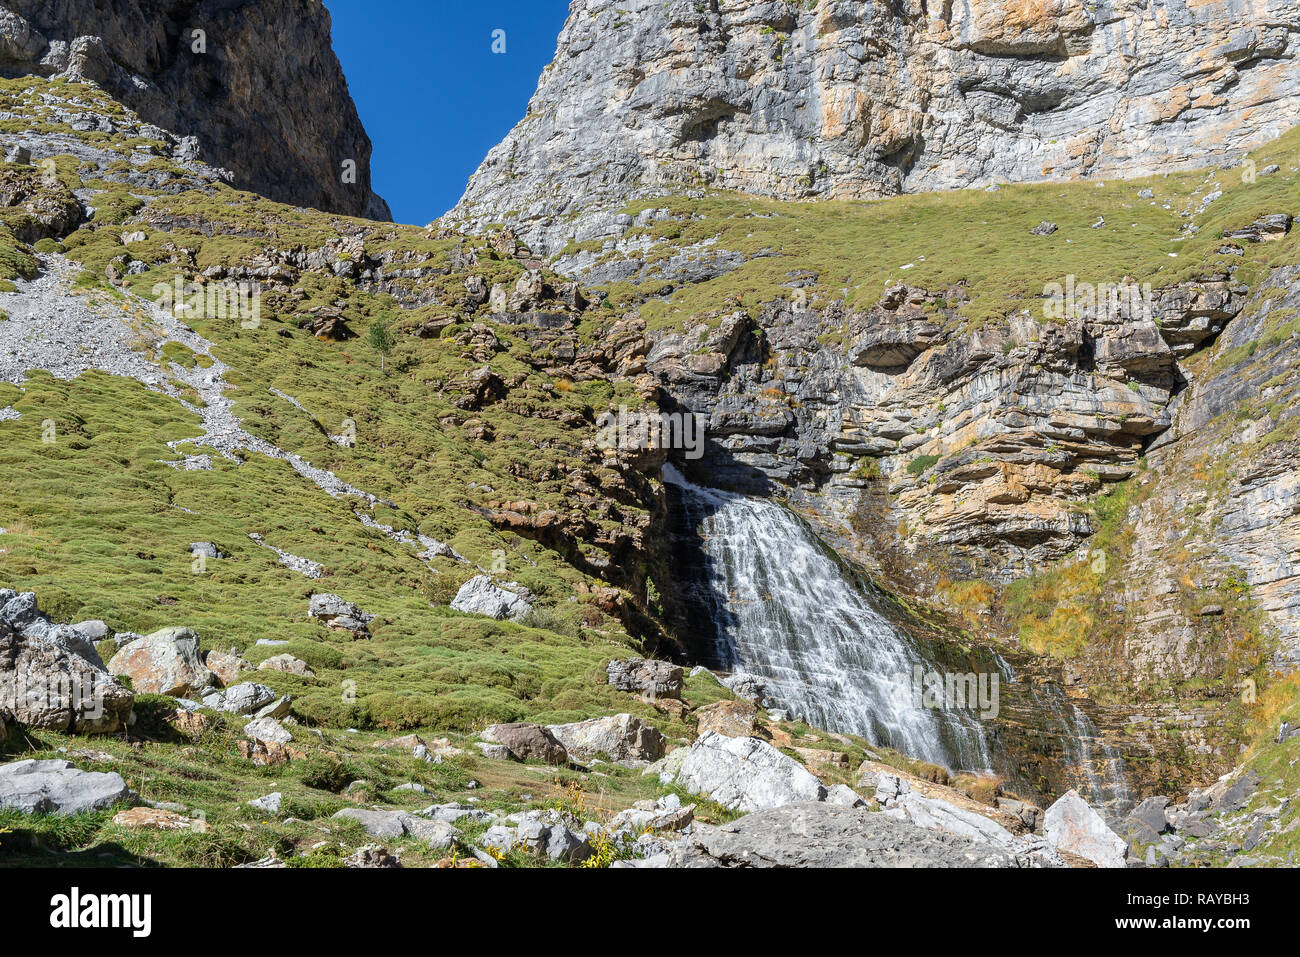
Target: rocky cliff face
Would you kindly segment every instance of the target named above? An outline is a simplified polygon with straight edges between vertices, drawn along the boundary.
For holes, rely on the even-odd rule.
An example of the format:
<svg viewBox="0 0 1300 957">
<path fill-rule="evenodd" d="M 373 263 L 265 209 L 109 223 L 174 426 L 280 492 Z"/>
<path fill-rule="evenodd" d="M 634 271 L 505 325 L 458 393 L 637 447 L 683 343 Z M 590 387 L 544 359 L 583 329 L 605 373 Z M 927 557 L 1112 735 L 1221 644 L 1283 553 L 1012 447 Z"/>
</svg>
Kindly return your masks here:
<svg viewBox="0 0 1300 957">
<path fill-rule="evenodd" d="M 370 188 L 371 143 L 360 122 L 331 44 L 329 12 L 317 0 L 274 0 L 256 3 L 239 0 L 107 0 L 6 0 L 0 7 L 0 73 L 9 77 L 30 74 L 95 82 L 147 121 L 187 138 L 186 155 L 232 171 L 238 186 L 286 203 L 374 219 L 391 219 L 387 205 Z M 345 176 L 345 163 L 354 163 L 355 176 Z"/>
<path fill-rule="evenodd" d="M 1139 0 L 1079 4 L 1060 0 L 1004 0 L 792 3 L 781 0 L 575 0 L 552 64 L 544 71 L 526 117 L 486 158 L 449 220 L 474 228 L 508 222 L 538 251 L 553 253 L 570 241 L 606 236 L 626 225 L 615 214 L 627 199 L 704 185 L 781 198 L 865 198 L 1013 181 L 1132 175 L 1212 163 L 1277 136 L 1300 120 L 1300 72 L 1294 69 L 1300 8 L 1295 0 L 1219 0 L 1154 4 Z"/>
</svg>

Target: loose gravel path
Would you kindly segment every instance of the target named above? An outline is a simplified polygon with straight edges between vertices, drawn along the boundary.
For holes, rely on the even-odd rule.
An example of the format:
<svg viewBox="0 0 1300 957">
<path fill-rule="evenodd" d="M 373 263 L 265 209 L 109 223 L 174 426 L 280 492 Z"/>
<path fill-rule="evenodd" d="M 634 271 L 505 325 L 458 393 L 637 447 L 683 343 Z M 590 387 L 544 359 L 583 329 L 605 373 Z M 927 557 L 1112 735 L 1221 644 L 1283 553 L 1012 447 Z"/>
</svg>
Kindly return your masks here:
<svg viewBox="0 0 1300 957">
<path fill-rule="evenodd" d="M 16 292 L 0 293 L 0 309 L 10 317 L 0 321 L 0 380 L 21 385 L 31 370 L 43 369 L 60 379 L 70 380 L 92 370 L 137 380 L 151 390 L 169 395 L 202 420 L 202 435 L 168 443 L 181 457 L 168 465 L 185 470 L 211 469 L 211 458 L 207 453 L 187 454 L 179 451 L 182 446 L 204 447 L 228 459 L 237 460 L 234 452 L 256 453 L 288 463 L 296 472 L 333 497 L 353 496 L 373 507 L 379 498 L 244 430 L 226 392 L 228 366 L 212 354 L 212 344 L 157 304 L 126 293 L 121 299 L 104 291 L 77 288 L 72 281 L 81 268 L 60 254 L 40 255 L 42 273 L 35 280 L 18 280 Z M 389 530 L 358 510 L 364 525 L 415 548 L 426 561 L 439 554 L 457 554 L 429 537 Z M 168 342 L 178 343 L 212 361 L 208 367 L 187 368 L 172 362 L 165 368 L 148 357 Z M 203 406 L 189 402 L 187 387 L 202 397 Z M 17 417 L 13 408 L 0 409 L 0 419 Z M 303 574 L 310 574 L 311 561 L 290 556 L 303 564 Z M 296 401 L 272 388 L 273 393 L 302 408 Z"/>
</svg>

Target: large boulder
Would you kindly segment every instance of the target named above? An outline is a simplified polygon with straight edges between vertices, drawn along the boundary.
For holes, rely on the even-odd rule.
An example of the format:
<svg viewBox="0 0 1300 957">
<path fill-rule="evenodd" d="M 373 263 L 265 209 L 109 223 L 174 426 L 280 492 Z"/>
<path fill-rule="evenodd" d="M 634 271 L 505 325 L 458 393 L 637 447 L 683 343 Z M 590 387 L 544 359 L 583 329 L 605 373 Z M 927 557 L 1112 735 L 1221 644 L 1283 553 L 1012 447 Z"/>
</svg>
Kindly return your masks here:
<svg viewBox="0 0 1300 957">
<path fill-rule="evenodd" d="M 1021 861 L 1031 866 L 1064 867 L 1065 863 L 1046 840 L 1039 835 L 1019 836 L 1013 834 L 999 823 L 977 812 L 938 798 L 921 795 L 908 787 L 901 791 L 882 814 L 907 820 L 923 829 L 943 831 L 979 843 L 990 844 L 1016 854 Z"/>
<path fill-rule="evenodd" d="M 480 614 L 499 620 L 507 619 L 518 620 L 527 615 L 532 606 L 531 595 L 515 583 L 502 587 L 495 584 L 489 575 L 482 575 L 469 579 L 458 591 L 450 606 L 454 610 L 472 614 Z"/>
<path fill-rule="evenodd" d="M 244 728 L 244 734 L 250 739 L 266 744 L 286 745 L 292 741 L 292 734 L 272 717 L 259 717 L 248 723 Z"/>
<path fill-rule="evenodd" d="M 1044 828 L 1047 839 L 1057 849 L 1086 859 L 1103 868 L 1121 868 L 1126 866 L 1128 846 L 1080 796 L 1075 790 L 1070 790 L 1047 809 L 1044 819 Z"/>
<path fill-rule="evenodd" d="M 825 800 L 827 792 L 821 782 L 799 763 L 767 743 L 756 738 L 732 738 L 713 732 L 707 732 L 691 745 L 682 761 L 676 782 L 695 793 L 705 795 L 727 808 L 750 812 L 800 802 Z"/>
<path fill-rule="evenodd" d="M 0 707 L 11 713 L 15 722 L 34 729 L 83 734 L 117 732 L 126 726 L 135 696 L 111 676 L 91 641 L 75 627 L 54 624 L 38 611 L 35 594 L 0 589 Z"/>
<path fill-rule="evenodd" d="M 277 702 L 277 696 L 273 689 L 261 684 L 250 682 L 245 682 L 220 691 L 213 691 L 204 696 L 202 700 L 203 705 L 218 711 L 244 715 L 253 715 Z"/>
<path fill-rule="evenodd" d="M 109 662 L 109 670 L 115 675 L 129 675 L 135 692 L 167 695 L 185 698 L 198 697 L 214 682 L 214 675 L 204 664 L 199 652 L 199 636 L 189 627 L 177 626 L 162 629 L 130 643 L 117 652 Z"/>
<path fill-rule="evenodd" d="M 136 797 L 119 774 L 81 771 L 65 760 L 28 760 L 0 765 L 0 808 L 28 813 L 43 813 L 66 815 L 102 810 L 120 802 L 134 803 Z"/>
<path fill-rule="evenodd" d="M 1015 855 L 1005 849 L 939 831 L 928 831 L 911 823 L 862 808 L 804 802 L 758 811 L 718 827 L 697 825 L 693 835 L 673 846 L 669 866 L 693 868 L 724 867 L 761 868 L 942 868 L 1015 867 L 1021 864 Z"/>
<path fill-rule="evenodd" d="M 370 637 L 369 625 L 375 616 L 363 611 L 360 607 L 333 594 L 313 594 L 309 602 L 309 615 L 317 619 L 330 629 L 348 632 L 355 637 Z"/>
<path fill-rule="evenodd" d="M 565 748 L 548 729 L 536 724 L 522 723 L 509 723 L 489 726 L 479 735 L 487 741 L 507 748 L 511 756 L 518 760 L 536 759 L 551 764 L 561 765 L 567 763 L 568 755 Z"/>
<path fill-rule="evenodd" d="M 640 658 L 615 659 L 607 665 L 608 683 L 618 690 L 640 694 L 655 698 L 680 698 L 684 683 L 682 668 L 669 662 Z"/>
<path fill-rule="evenodd" d="M 563 745 L 572 758 L 586 759 L 604 756 L 614 762 L 635 762 L 656 761 L 664 755 L 666 743 L 661 731 L 637 717 L 625 713 L 608 717 L 596 718 L 569 724 L 548 726 L 547 730 Z"/>
<path fill-rule="evenodd" d="M 758 708 L 749 701 L 723 700 L 699 709 L 695 712 L 698 735 L 711 731 L 730 737 L 751 737 L 755 731 Z"/>
<path fill-rule="evenodd" d="M 1132 821 L 1142 824 L 1148 830 L 1156 835 L 1164 833 L 1170 829 L 1166 816 L 1166 809 L 1169 805 L 1169 798 L 1162 796 L 1152 796 L 1142 801 L 1130 812 L 1129 817 Z"/>
</svg>

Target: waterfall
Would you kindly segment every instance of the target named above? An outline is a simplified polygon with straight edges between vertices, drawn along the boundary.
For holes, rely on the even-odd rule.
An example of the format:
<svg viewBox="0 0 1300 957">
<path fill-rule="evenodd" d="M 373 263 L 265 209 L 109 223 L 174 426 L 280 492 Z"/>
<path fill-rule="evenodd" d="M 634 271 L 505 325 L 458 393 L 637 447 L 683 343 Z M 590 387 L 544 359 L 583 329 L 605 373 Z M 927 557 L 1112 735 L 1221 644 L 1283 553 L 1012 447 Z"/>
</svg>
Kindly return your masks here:
<svg viewBox="0 0 1300 957">
<path fill-rule="evenodd" d="M 720 669 L 755 674 L 766 681 L 769 698 L 796 717 L 828 730 L 856 734 L 909 755 L 954 769 L 985 770 L 992 764 L 983 728 L 972 710 L 923 706 L 914 686 L 917 670 L 933 669 L 915 642 L 872 607 L 868 583 L 821 542 L 798 516 L 774 502 L 693 486 L 670 464 L 664 469 L 665 480 L 677 489 L 688 526 L 700 536 L 703 555 L 692 600 L 713 625 L 711 665 Z"/>
<path fill-rule="evenodd" d="M 1122 756 L 1105 742 L 1095 724 L 1057 685 L 1046 683 L 1039 688 L 1030 682 L 1029 690 L 1039 712 L 1049 716 L 1059 725 L 1065 766 L 1073 772 L 1073 785 L 1091 805 L 1117 816 L 1126 813 L 1135 803 L 1127 783 Z"/>
</svg>

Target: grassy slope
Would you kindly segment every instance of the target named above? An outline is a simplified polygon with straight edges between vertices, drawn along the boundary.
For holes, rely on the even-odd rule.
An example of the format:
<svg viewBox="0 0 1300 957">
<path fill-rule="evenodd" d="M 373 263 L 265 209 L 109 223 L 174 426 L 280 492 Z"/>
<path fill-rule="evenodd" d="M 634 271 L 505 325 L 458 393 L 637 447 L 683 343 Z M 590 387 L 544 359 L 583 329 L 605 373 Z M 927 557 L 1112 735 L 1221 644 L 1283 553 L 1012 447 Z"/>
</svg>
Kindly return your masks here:
<svg viewBox="0 0 1300 957">
<path fill-rule="evenodd" d="M 359 777 L 422 780 L 443 800 L 461 796 L 462 775 L 500 773 L 471 758 L 441 769 L 351 757 L 338 729 L 393 730 L 464 733 L 496 719 L 568 720 L 626 709 L 652 719 L 673 738 L 689 734 L 689 727 L 603 685 L 603 663 L 632 649 L 621 629 L 586 603 L 565 601 L 585 576 L 560 554 L 491 527 L 471 506 L 521 497 L 556 507 L 579 507 L 564 478 L 594 412 L 629 397 L 628 385 L 599 379 L 561 388 L 526 364 L 526 343 L 498 327 L 506 349 L 489 362 L 503 378 L 522 379 L 509 401 L 466 416 L 441 386 L 480 364 L 454 340 L 475 316 L 466 314 L 437 341 L 401 337 L 385 377 L 363 339 L 369 322 L 391 319 L 404 326 L 454 310 L 436 304 L 411 311 L 343 280 L 313 274 L 302 279 L 298 301 L 269 300 L 262 328 L 250 332 L 228 322 L 194 322 L 232 371 L 233 397 L 246 428 L 397 504 L 375 510 L 379 521 L 439 537 L 482 565 L 504 552 L 508 577 L 524 582 L 553 607 L 542 628 L 496 623 L 451 612 L 445 604 L 470 570 L 444 558 L 427 567 L 408 548 L 358 524 L 349 499 L 330 499 L 281 463 L 254 457 L 241 465 L 217 460 L 213 472 L 178 472 L 156 462 L 175 457 L 164 443 L 198 433 L 195 415 L 134 383 L 96 374 L 65 384 L 37 372 L 22 390 L 0 384 L 0 405 L 14 405 L 24 417 L 0 423 L 0 473 L 14 493 L 0 501 L 0 583 L 37 590 L 44 607 L 60 619 L 103 617 L 115 628 L 141 631 L 182 622 L 198 629 L 207 648 L 240 648 L 254 661 L 285 650 L 309 661 L 317 680 L 260 671 L 257 678 L 296 696 L 295 714 L 319 726 Z M 663 326 L 740 299 L 746 306 L 787 294 L 791 269 L 818 273 L 817 295 L 870 304 L 891 281 L 934 287 L 965 280 L 974 295 L 962 318 L 973 326 L 1031 304 L 1043 284 L 1073 272 L 1083 280 L 1173 282 L 1214 264 L 1220 231 L 1294 200 L 1293 181 L 1275 177 L 1238 185 L 1236 171 L 1201 172 L 1151 180 L 1155 201 L 1136 200 L 1141 183 L 1042 185 L 855 204 L 783 204 L 732 196 L 654 201 L 695 218 L 652 228 L 668 249 L 717 235 L 722 248 L 782 253 L 752 260 L 734 272 L 641 306 L 650 324 Z M 130 252 L 155 267 L 130 281 L 140 293 L 175 273 L 171 258 L 180 247 L 198 269 L 244 262 L 267 247 L 315 249 L 341 234 L 364 231 L 368 250 L 391 249 L 412 264 L 445 268 L 458 241 L 284 207 L 230 189 L 165 196 L 115 186 L 109 172 L 59 161 L 61 185 L 102 187 L 97 221 L 66 239 L 67 252 L 85 265 L 87 286 L 98 286 L 106 263 L 123 253 L 119 224 L 141 225 L 150 236 Z M 150 796 L 212 809 L 234 849 L 170 848 L 171 838 L 123 838 L 101 817 L 84 824 L 69 846 L 111 845 L 170 861 L 247 859 L 270 841 L 299 837 L 291 826 L 243 832 L 247 816 L 235 803 L 276 788 L 310 805 L 299 817 L 317 817 L 343 800 L 300 783 L 298 769 L 255 770 L 233 756 L 234 730 L 227 727 L 195 745 L 163 741 L 142 751 L 99 742 L 131 771 L 155 778 Z M 349 641 L 305 618 L 311 589 L 336 591 L 380 616 L 370 641 Z M 319 305 L 338 307 L 362 339 L 326 344 L 298 330 L 296 317 Z M 314 583 L 284 568 L 247 533 L 326 565 L 329 577 Z M 1200 233 L 1178 242 L 1182 211 L 1219 180 L 1227 193 L 1196 218 Z M 489 282 L 512 283 L 523 267 L 490 256 L 480 241 L 478 273 Z M 193 574 L 188 543 L 213 540 L 232 556 Z M 31 252 L 0 232 L 0 263 L 17 263 L 6 275 L 31 274 Z M 1294 165 L 1300 137 L 1295 132 L 1255 157 Z M 1248 259 L 1261 265 L 1295 253 L 1295 241 L 1247 249 Z M 616 309 L 656 291 L 653 282 L 609 289 Z M 327 438 L 351 416 L 361 432 L 356 449 L 342 449 Z M 486 420 L 498 437 L 489 444 L 467 438 L 459 424 L 470 417 Z M 9 109 L 34 108 L 29 85 L 6 81 Z M 581 333 L 588 342 L 617 314 L 613 307 L 588 314 Z M 429 279 L 441 301 L 454 299 L 463 271 Z M 621 801 L 644 795 L 641 779 L 614 773 Z M 520 781 L 502 782 L 503 800 L 515 800 L 538 772 L 520 770 Z M 36 425 L 48 416 L 66 439 L 44 446 Z M 1046 216 L 1062 227 L 1046 240 L 1029 236 L 1028 229 Z M 687 695 L 698 706 L 722 693 L 697 681 Z M 88 133 L 129 157 L 140 144 Z M 67 742 L 58 736 L 38 736 L 37 754 Z M 296 397 L 309 415 L 266 391 L 272 387 Z M 254 648 L 257 638 L 288 639 L 285 648 Z M 341 694 L 345 681 L 357 682 L 354 702 Z M 618 524 L 595 510 L 593 522 Z M 1104 214 L 1107 229 L 1087 228 Z"/>
<path fill-rule="evenodd" d="M 935 291 L 965 281 L 972 299 L 959 310 L 963 327 L 973 328 L 1027 307 L 1040 316 L 1043 286 L 1073 273 L 1079 282 L 1117 283 L 1126 278 L 1158 288 L 1217 270 L 1240 259 L 1219 254 L 1223 230 L 1251 223 L 1259 214 L 1300 210 L 1294 176 L 1300 158 L 1299 128 L 1250 154 L 1258 169 L 1277 162 L 1284 173 L 1244 182 L 1242 168 L 1195 170 L 1142 180 L 1010 185 L 993 192 L 967 191 L 911 195 L 870 202 L 789 203 L 719 192 L 699 199 L 671 197 L 642 200 L 627 207 L 628 214 L 667 207 L 675 218 L 627 232 L 628 238 L 648 238 L 655 244 L 645 258 L 652 264 L 691 244 L 716 239 L 715 248 L 755 256 L 733 271 L 705 282 L 676 287 L 653 275 L 643 281 L 612 283 L 608 291 L 616 305 L 638 304 L 651 327 L 671 325 L 735 302 L 748 307 L 791 296 L 790 280 L 810 274 L 817 276 L 811 299 L 838 300 L 870 309 L 886 286 L 899 282 Z M 1246 264 L 1237 276 L 1248 283 L 1264 266 L 1297 261 L 1295 233 L 1286 242 L 1246 247 Z M 1048 237 L 1034 237 L 1029 230 L 1045 219 L 1060 228 Z M 1198 213 L 1203 197 L 1220 189 L 1223 195 Z M 569 247 L 600 253 L 604 244 L 597 241 Z M 1146 187 L 1154 192 L 1149 200 L 1136 195 Z M 1193 234 L 1184 230 L 1190 221 L 1198 228 Z M 1104 227 L 1090 228 L 1104 217 Z"/>
</svg>

